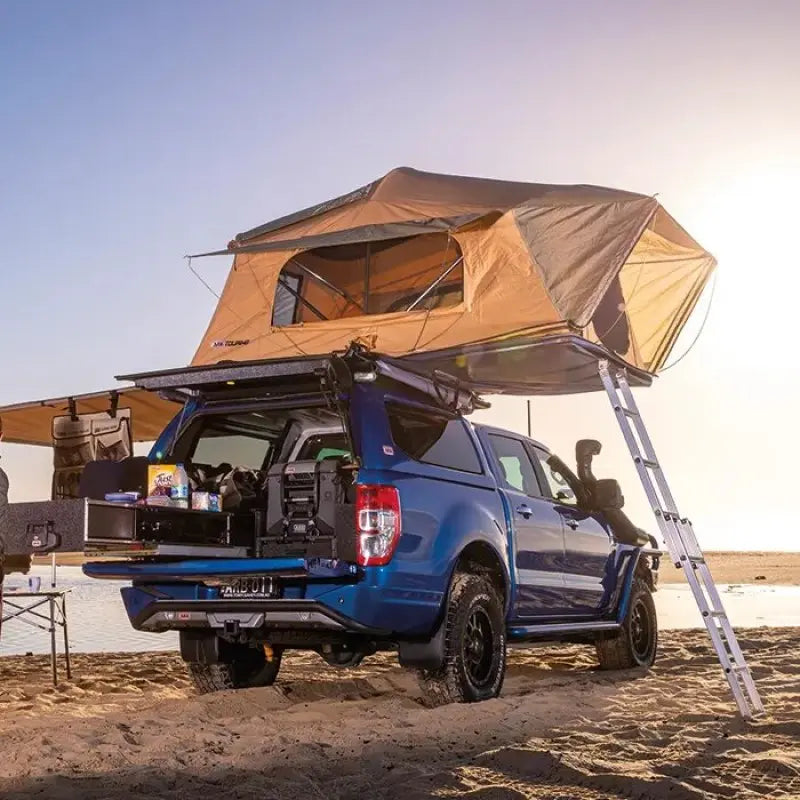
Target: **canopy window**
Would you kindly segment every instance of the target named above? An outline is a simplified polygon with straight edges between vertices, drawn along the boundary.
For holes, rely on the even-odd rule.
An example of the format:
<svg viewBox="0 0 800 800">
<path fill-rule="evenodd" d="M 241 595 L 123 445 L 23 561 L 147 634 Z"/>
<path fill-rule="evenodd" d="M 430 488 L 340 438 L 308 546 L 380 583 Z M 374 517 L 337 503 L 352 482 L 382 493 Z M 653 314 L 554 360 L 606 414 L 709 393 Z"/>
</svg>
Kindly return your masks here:
<svg viewBox="0 0 800 800">
<path fill-rule="evenodd" d="M 316 248 L 295 255 L 281 269 L 276 286 L 272 320 L 274 326 L 281 327 L 296 324 L 400 312 L 427 311 L 458 306 L 464 299 L 464 273 L 462 252 L 457 242 L 445 232 L 415 236 Z"/>
</svg>

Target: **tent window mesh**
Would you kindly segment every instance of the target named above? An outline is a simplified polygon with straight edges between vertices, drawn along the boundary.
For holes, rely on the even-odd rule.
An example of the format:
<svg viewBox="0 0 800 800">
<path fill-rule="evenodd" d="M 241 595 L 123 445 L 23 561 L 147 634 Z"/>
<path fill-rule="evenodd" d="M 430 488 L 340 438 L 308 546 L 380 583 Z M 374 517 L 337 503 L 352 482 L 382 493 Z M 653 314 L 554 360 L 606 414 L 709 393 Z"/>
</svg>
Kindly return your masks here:
<svg viewBox="0 0 800 800">
<path fill-rule="evenodd" d="M 272 323 L 276 326 L 377 314 L 428 310 L 453 307 L 463 302 L 463 270 L 462 255 L 458 244 L 444 232 L 377 242 L 359 243 L 320 248 L 301 253 L 286 264 L 281 272 L 276 289 Z"/>
<path fill-rule="evenodd" d="M 297 295 L 292 292 L 298 293 L 301 281 L 298 277 L 290 275 L 282 275 L 277 285 L 273 313 L 273 324 L 277 326 L 284 326 L 292 324 L 295 318 L 298 302 Z"/>
</svg>

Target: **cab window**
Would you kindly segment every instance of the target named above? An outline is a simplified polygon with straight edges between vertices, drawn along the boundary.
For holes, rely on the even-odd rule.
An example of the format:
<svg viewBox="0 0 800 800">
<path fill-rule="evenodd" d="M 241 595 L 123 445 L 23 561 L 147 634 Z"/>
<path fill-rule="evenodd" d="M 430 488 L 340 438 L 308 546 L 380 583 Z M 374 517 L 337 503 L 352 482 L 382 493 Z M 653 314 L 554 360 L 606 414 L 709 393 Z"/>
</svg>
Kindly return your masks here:
<svg viewBox="0 0 800 800">
<path fill-rule="evenodd" d="M 236 467 L 242 467 L 254 470 L 261 470 L 264 464 L 270 447 L 270 442 L 252 435 L 226 431 L 224 427 L 217 428 L 210 426 L 205 428 L 198 439 L 191 459 L 193 463 L 214 466 L 224 463 L 228 463 Z"/>
<path fill-rule="evenodd" d="M 542 493 L 531 459 L 521 441 L 519 440 L 496 434 L 489 434 L 489 438 L 493 451 L 501 469 L 501 476 L 507 487 L 523 493 L 532 497 L 540 497 Z"/>
<path fill-rule="evenodd" d="M 258 471 L 265 467 L 272 445 L 279 433 L 283 420 L 256 411 L 236 413 L 200 415 L 181 436 L 168 457 L 175 462 L 215 467 L 225 465 Z"/>
</svg>

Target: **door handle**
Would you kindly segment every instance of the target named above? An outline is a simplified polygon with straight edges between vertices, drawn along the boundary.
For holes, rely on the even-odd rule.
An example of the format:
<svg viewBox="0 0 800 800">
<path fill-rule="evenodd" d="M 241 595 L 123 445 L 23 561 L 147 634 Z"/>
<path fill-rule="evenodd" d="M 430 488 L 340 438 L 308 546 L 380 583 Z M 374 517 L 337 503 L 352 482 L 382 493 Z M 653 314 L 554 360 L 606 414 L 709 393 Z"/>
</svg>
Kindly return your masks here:
<svg viewBox="0 0 800 800">
<path fill-rule="evenodd" d="M 516 512 L 522 516 L 526 519 L 529 519 L 533 514 L 532 509 L 526 504 L 522 504 L 516 508 Z"/>
<path fill-rule="evenodd" d="M 579 526 L 579 522 L 576 520 L 572 518 L 566 518 L 565 521 L 566 525 L 572 529 L 572 530 L 576 530 Z"/>
</svg>

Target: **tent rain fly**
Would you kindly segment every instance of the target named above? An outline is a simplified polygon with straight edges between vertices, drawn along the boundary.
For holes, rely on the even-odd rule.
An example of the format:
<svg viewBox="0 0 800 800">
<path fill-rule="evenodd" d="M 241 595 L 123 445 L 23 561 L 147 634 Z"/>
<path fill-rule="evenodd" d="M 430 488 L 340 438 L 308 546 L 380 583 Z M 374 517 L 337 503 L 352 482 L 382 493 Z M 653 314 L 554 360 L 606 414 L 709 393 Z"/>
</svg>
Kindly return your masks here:
<svg viewBox="0 0 800 800">
<path fill-rule="evenodd" d="M 376 351 L 434 365 L 441 359 L 429 354 L 448 353 L 444 361 L 461 370 L 463 378 L 493 391 L 511 390 L 522 393 L 581 391 L 600 388 L 598 381 L 572 383 L 573 371 L 559 364 L 566 335 L 589 360 L 597 360 L 593 344 L 639 371 L 653 375 L 661 369 L 716 264 L 714 258 L 684 231 L 653 197 L 599 187 L 542 185 L 433 174 L 400 168 L 356 191 L 238 235 L 225 250 L 206 255 L 232 254 L 235 259 L 218 305 L 192 364 L 318 355 L 345 349 L 351 341 L 359 341 Z M 538 346 L 536 359 L 522 358 L 519 346 L 547 340 L 561 343 L 552 349 L 554 362 L 548 364 Z M 509 369 L 492 367 L 513 351 L 517 372 L 509 381 Z"/>
</svg>

